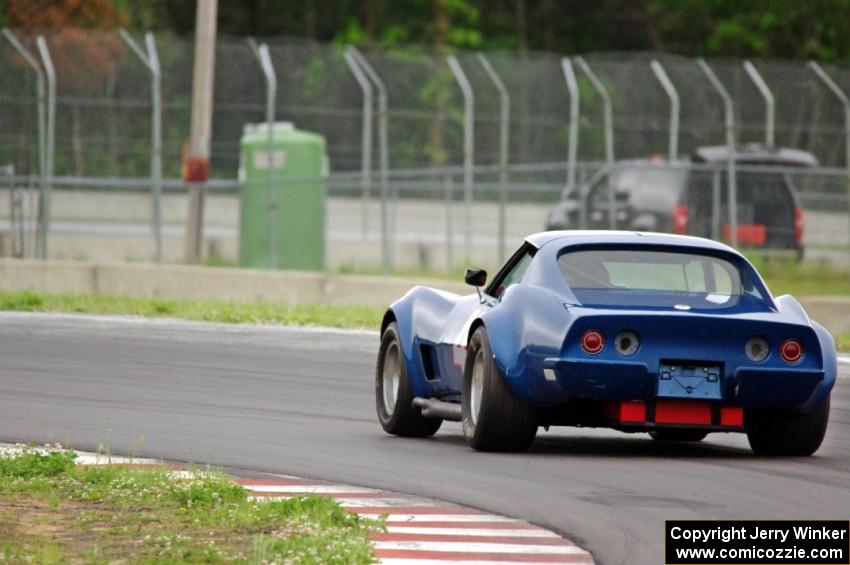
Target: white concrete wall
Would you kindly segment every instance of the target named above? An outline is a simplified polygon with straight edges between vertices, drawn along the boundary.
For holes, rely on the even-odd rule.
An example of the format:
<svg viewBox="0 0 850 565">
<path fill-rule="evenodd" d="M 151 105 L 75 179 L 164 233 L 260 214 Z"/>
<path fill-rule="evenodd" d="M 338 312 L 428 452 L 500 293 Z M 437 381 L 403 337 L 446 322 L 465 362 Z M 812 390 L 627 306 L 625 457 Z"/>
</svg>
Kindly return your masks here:
<svg viewBox="0 0 850 565">
<path fill-rule="evenodd" d="M 197 299 L 299 303 L 357 304 L 385 306 L 401 296 L 414 286 L 422 284 L 457 293 L 470 293 L 474 290 L 460 281 L 435 280 L 425 281 L 409 279 L 291 271 L 265 271 L 242 269 L 132 263 L 101 263 L 81 261 L 51 261 L 0 259 L 0 289 L 15 291 L 29 290 L 37 292 L 122 295 L 171 299 Z"/>
</svg>

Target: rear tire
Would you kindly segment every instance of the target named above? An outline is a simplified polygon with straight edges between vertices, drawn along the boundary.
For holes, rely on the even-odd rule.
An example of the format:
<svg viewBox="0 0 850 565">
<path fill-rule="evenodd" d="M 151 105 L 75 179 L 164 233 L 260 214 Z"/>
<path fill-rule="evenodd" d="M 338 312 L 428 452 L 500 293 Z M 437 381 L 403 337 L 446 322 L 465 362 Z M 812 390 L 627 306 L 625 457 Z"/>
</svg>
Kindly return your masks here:
<svg viewBox="0 0 850 565">
<path fill-rule="evenodd" d="M 776 410 L 746 410 L 744 423 L 750 446 L 754 452 L 761 455 L 775 455 L 808 456 L 816 452 L 822 442 L 826 432 L 829 416 L 830 398 L 828 397 L 819 407 L 807 414 L 798 414 Z"/>
<path fill-rule="evenodd" d="M 709 433 L 705 431 L 688 429 L 659 429 L 648 432 L 650 436 L 653 440 L 667 442 L 698 442 L 703 440 Z"/>
<path fill-rule="evenodd" d="M 393 322 L 385 330 L 382 338 L 377 361 L 375 382 L 376 404 L 378 419 L 384 430 L 389 434 L 407 437 L 425 437 L 433 435 L 441 427 L 442 419 L 423 417 L 419 408 L 413 406 L 414 393 L 409 379 L 401 345 L 397 323 Z"/>
<path fill-rule="evenodd" d="M 472 448 L 481 451 L 517 452 L 527 450 L 534 441 L 538 428 L 537 413 L 533 408 L 521 402 L 511 391 L 493 358 L 486 330 L 482 325 L 474 332 L 469 344 L 464 373 L 462 396 L 462 422 L 464 435 Z"/>
</svg>

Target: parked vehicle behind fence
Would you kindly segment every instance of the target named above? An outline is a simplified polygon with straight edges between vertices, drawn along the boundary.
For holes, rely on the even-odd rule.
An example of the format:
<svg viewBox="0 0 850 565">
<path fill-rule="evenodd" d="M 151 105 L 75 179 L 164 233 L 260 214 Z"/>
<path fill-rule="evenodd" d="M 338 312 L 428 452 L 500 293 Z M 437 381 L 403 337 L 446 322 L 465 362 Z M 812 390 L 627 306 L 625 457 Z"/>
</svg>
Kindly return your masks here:
<svg viewBox="0 0 850 565">
<path fill-rule="evenodd" d="M 659 158 L 619 161 L 611 171 L 603 170 L 578 189 L 565 191 L 561 201 L 551 210 L 546 223 L 546 229 L 603 229 L 610 228 L 694 235 L 728 242 L 731 238 L 727 174 L 725 168 L 729 151 L 723 146 L 697 148 L 690 160 L 670 161 Z M 754 144 L 737 148 L 735 153 L 737 198 L 737 238 L 739 246 L 771 253 L 790 254 L 803 257 L 803 218 L 798 193 L 788 169 L 817 167 L 817 160 L 811 153 L 787 148 L 770 148 Z M 585 218 L 582 222 L 582 200 L 586 201 Z M 612 207 L 615 221 L 609 220 Z M 613 205 L 609 191 L 613 191 Z"/>
</svg>

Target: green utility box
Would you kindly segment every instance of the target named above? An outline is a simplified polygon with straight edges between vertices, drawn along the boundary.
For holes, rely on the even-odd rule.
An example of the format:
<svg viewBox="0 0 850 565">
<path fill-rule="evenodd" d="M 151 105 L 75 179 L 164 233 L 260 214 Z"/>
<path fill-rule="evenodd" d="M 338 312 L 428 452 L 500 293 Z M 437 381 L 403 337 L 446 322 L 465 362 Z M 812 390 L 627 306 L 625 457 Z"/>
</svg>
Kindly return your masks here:
<svg viewBox="0 0 850 565">
<path fill-rule="evenodd" d="M 318 134 L 297 130 L 291 123 L 277 122 L 272 127 L 272 150 L 269 156 L 268 124 L 245 124 L 241 143 L 239 178 L 243 183 L 240 202 L 239 264 L 244 267 L 313 270 L 323 270 L 325 253 L 324 234 L 325 201 L 324 180 L 329 168 L 325 140 Z"/>
</svg>

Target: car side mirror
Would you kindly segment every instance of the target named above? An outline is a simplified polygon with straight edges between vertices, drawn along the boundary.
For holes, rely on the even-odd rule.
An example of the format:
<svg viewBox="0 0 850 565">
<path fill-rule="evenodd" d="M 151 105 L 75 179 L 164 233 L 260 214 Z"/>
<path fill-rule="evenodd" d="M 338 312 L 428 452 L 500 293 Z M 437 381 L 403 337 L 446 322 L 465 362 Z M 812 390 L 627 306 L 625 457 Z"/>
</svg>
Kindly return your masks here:
<svg viewBox="0 0 850 565">
<path fill-rule="evenodd" d="M 479 302 L 484 303 L 484 298 L 481 289 L 486 283 L 487 279 L 487 270 L 471 268 L 467 268 L 465 272 L 464 279 L 467 284 L 475 286 L 479 297 Z"/>
<path fill-rule="evenodd" d="M 487 274 L 486 270 L 473 268 L 467 268 L 464 277 L 464 281 L 469 285 L 477 287 L 481 287 L 485 285 L 487 280 Z"/>
</svg>

